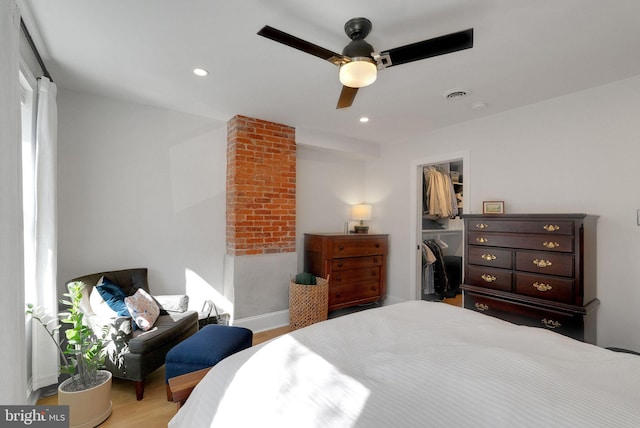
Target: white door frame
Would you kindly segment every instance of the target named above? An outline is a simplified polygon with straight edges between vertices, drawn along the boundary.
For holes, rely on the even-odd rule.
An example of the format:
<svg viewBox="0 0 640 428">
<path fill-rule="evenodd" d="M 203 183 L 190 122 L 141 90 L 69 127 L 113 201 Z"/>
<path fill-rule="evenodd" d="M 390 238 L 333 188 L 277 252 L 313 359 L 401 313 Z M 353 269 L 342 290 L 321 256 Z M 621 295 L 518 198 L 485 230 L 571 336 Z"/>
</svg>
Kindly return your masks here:
<svg viewBox="0 0 640 428">
<path fill-rule="evenodd" d="M 421 284 L 419 272 L 422 264 L 421 244 L 422 238 L 422 222 L 421 203 L 418 204 L 422 196 L 422 179 L 423 173 L 422 169 L 424 165 L 438 164 L 462 160 L 463 164 L 463 171 L 462 173 L 464 182 L 463 193 L 463 213 L 469 213 L 468 209 L 470 198 L 470 182 L 469 178 L 470 164 L 468 151 L 455 152 L 442 154 L 411 160 L 410 177 L 410 220 L 409 224 L 410 230 L 409 236 L 410 254 L 412 255 L 409 259 L 409 295 L 417 300 L 421 299 Z"/>
</svg>

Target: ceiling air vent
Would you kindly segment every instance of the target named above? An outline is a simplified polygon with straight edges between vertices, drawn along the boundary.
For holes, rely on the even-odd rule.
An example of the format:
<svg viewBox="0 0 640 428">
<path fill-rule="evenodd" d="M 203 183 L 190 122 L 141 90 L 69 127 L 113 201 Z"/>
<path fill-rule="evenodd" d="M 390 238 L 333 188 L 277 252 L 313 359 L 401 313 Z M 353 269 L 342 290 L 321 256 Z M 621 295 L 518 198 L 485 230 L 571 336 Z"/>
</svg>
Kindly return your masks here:
<svg viewBox="0 0 640 428">
<path fill-rule="evenodd" d="M 462 89 L 456 89 L 448 91 L 444 94 L 444 98 L 448 100 L 458 100 L 464 98 L 468 95 L 470 91 Z"/>
</svg>

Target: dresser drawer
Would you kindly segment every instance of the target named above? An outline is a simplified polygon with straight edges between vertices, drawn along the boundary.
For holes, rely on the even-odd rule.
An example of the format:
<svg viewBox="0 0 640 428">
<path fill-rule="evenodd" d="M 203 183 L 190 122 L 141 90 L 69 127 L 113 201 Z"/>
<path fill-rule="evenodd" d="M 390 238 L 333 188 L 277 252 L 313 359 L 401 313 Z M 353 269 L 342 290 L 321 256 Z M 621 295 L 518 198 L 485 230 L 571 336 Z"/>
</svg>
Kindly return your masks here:
<svg viewBox="0 0 640 428">
<path fill-rule="evenodd" d="M 464 296 L 464 307 L 479 312 L 505 320 L 516 324 L 544 328 L 580 340 L 584 340 L 584 323 L 582 315 L 566 313 L 519 303 L 466 292 Z"/>
<path fill-rule="evenodd" d="M 355 282 L 372 281 L 380 282 L 381 266 L 371 266 L 373 267 L 368 267 L 353 269 L 338 271 L 332 274 L 330 281 L 331 286 L 338 286 L 346 284 L 351 284 Z"/>
<path fill-rule="evenodd" d="M 381 297 L 380 285 L 378 281 L 370 281 L 368 282 L 363 282 L 356 285 L 345 285 L 331 286 L 329 289 L 329 307 L 336 306 L 345 303 L 352 302 L 355 304 L 360 303 L 364 303 L 364 301 L 370 301 L 379 300 Z"/>
<path fill-rule="evenodd" d="M 574 290 L 574 280 L 554 277 L 537 276 L 528 274 L 516 273 L 516 293 L 544 299 L 556 301 L 564 303 L 572 303 Z"/>
<path fill-rule="evenodd" d="M 469 246 L 468 249 L 468 264 L 510 269 L 512 268 L 512 251 L 500 249 Z"/>
<path fill-rule="evenodd" d="M 360 239 L 346 238 L 343 239 L 339 238 L 334 239 L 332 248 L 334 257 L 338 258 L 369 255 L 382 254 L 386 252 L 386 238 L 364 238 Z"/>
<path fill-rule="evenodd" d="M 469 265 L 465 283 L 469 284 L 497 290 L 508 291 L 512 291 L 512 271 L 478 266 L 473 266 Z"/>
<path fill-rule="evenodd" d="M 504 233 L 494 233 L 470 231 L 468 234 L 468 245 L 475 245 L 499 247 L 517 248 L 537 250 L 545 250 L 559 252 L 573 252 L 573 236 L 559 235 L 551 237 L 546 235 L 534 234 Z"/>
<path fill-rule="evenodd" d="M 550 252 L 517 251 L 515 265 L 516 270 L 521 271 L 532 272 L 549 275 L 557 275 L 569 277 L 574 276 L 574 256 L 569 254 L 561 254 Z"/>
<path fill-rule="evenodd" d="M 345 258 L 335 259 L 331 261 L 332 272 L 357 268 L 377 266 L 381 266 L 383 257 L 380 255 L 376 255 L 374 256 Z"/>
<path fill-rule="evenodd" d="M 535 233 L 540 234 L 545 233 L 559 235 L 573 235 L 573 221 L 512 221 L 481 219 L 469 221 L 469 230 L 495 232 Z"/>
</svg>

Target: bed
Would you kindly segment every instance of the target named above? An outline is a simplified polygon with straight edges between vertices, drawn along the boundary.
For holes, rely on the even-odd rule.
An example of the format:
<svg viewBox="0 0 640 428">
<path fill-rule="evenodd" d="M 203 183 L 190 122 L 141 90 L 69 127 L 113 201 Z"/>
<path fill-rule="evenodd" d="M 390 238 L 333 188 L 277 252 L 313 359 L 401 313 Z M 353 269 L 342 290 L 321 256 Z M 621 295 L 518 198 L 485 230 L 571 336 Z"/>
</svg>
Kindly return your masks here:
<svg viewBox="0 0 640 428">
<path fill-rule="evenodd" d="M 640 427 L 640 357 L 589 345 L 543 329 L 515 325 L 479 313 L 438 302 L 411 301 L 364 311 L 312 325 L 235 354 L 215 366 L 194 390 L 189 399 L 169 423 L 169 427 L 436 427 Z"/>
</svg>

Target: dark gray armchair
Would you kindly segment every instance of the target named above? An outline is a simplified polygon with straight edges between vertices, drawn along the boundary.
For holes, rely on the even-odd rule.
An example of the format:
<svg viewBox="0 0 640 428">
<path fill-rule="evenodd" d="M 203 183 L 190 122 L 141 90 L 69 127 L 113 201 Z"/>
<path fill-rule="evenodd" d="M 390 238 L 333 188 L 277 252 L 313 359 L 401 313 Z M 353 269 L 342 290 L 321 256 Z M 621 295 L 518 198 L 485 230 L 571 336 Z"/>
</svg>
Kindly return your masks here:
<svg viewBox="0 0 640 428">
<path fill-rule="evenodd" d="M 103 276 L 121 288 L 127 296 L 132 296 L 139 287 L 150 293 L 147 278 L 147 267 L 97 273 L 83 276 L 67 281 L 67 288 L 71 282 L 82 282 L 84 286 L 81 308 L 87 323 L 97 334 L 101 334 L 106 328 L 109 341 L 107 345 L 107 358 L 104 365 L 115 377 L 134 381 L 137 401 L 143 398 L 145 377 L 163 365 L 168 351 L 174 346 L 198 331 L 198 312 L 186 310 L 186 305 L 167 304 L 165 309 L 162 301 L 176 303 L 162 296 L 155 296 L 162 309 L 160 315 L 152 328 L 148 331 L 132 330 L 131 317 L 114 317 L 108 318 L 103 314 L 96 314 L 92 305 L 91 294 L 98 282 Z"/>
</svg>

